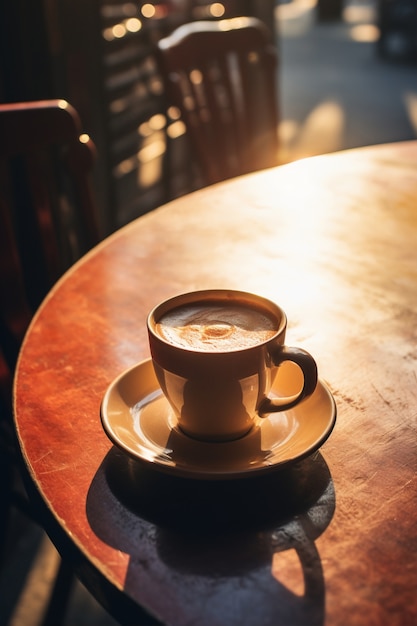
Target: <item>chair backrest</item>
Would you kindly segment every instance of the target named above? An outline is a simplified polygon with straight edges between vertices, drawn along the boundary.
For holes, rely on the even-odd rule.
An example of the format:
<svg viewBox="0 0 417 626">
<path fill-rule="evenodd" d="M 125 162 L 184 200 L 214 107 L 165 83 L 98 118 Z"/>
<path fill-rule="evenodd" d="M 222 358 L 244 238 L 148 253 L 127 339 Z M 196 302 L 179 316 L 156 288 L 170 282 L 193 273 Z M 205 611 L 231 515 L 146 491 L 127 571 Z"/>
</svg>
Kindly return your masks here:
<svg viewBox="0 0 417 626">
<path fill-rule="evenodd" d="M 167 37 L 160 40 L 156 46 L 160 71 L 164 80 L 168 103 L 177 107 L 180 111 L 197 158 L 205 185 L 237 175 L 277 164 L 278 154 L 277 55 L 266 26 L 257 18 L 241 17 L 217 21 L 198 21 L 180 26 Z"/>
<path fill-rule="evenodd" d="M 8 104 L 0 104 L 0 369 L 2 393 L 10 383 L 22 339 L 35 310 L 52 285 L 73 262 L 99 241 L 98 219 L 89 177 L 95 160 L 95 147 L 88 135 L 82 135 L 79 116 L 72 106 L 61 100 L 42 101 Z"/>
</svg>

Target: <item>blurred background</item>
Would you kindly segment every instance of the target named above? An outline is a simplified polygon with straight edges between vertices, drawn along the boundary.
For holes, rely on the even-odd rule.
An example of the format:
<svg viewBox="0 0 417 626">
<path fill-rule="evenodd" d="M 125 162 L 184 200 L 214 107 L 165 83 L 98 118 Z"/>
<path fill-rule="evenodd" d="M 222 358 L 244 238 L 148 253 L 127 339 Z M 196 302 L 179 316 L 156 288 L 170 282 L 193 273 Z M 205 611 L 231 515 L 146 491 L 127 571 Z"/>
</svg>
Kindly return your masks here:
<svg viewBox="0 0 417 626">
<path fill-rule="evenodd" d="M 7 102 L 46 98 L 65 98 L 79 111 L 85 130 L 97 145 L 99 155 L 96 170 L 96 191 L 105 235 L 175 196 L 191 191 L 196 185 L 190 170 L 185 128 L 176 110 L 166 105 L 153 54 L 155 42 L 182 23 L 199 19 L 219 19 L 240 15 L 254 15 L 266 22 L 280 55 L 277 79 L 280 107 L 279 135 L 281 140 L 277 162 L 282 163 L 308 155 L 375 143 L 414 138 L 417 124 L 417 0 L 231 0 L 210 3 L 203 0 L 169 0 L 151 3 L 126 0 L 15 0 L 2 3 L 0 10 L 0 42 L 2 58 L 0 81 L 0 101 Z"/>
<path fill-rule="evenodd" d="M 336 10 L 338 4 L 323 0 L 321 8 L 315 0 L 296 0 L 289 3 L 277 5 L 275 14 L 281 57 L 279 84 L 281 103 L 281 161 L 332 151 L 417 137 L 417 1 L 411 0 L 355 0 L 339 3 L 340 15 Z"/>
<path fill-rule="evenodd" d="M 265 21 L 279 53 L 277 79 L 280 112 L 278 164 L 308 156 L 365 145 L 417 138 L 417 0 L 240 0 L 209 3 L 201 0 L 175 0 L 152 3 L 124 0 L 15 0 L 0 5 L 0 102 L 10 102 L 64 97 L 79 111 L 84 128 L 99 148 L 94 182 L 103 230 L 107 234 L 174 197 L 191 191 L 197 186 L 191 170 L 185 127 L 175 110 L 167 106 L 153 55 L 155 43 L 181 23 L 201 19 L 219 19 L 241 15 L 253 15 Z M 17 513 L 11 521 L 0 577 L 0 626 L 36 626 L 40 621 L 58 564 L 58 555 L 41 529 Z M 112 626 L 116 623 L 97 604 L 78 582 L 72 594 L 65 626 Z"/>
</svg>

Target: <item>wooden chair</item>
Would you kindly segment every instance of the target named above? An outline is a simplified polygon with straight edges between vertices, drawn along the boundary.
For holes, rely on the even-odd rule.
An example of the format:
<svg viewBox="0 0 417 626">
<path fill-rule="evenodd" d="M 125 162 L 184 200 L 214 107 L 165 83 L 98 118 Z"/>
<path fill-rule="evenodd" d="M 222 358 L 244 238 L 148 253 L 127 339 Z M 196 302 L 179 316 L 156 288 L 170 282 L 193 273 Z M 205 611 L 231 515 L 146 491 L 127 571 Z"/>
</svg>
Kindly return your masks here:
<svg viewBox="0 0 417 626">
<path fill-rule="evenodd" d="M 198 21 L 180 26 L 169 36 L 160 40 L 157 45 L 158 64 L 164 81 L 168 104 L 176 106 L 180 111 L 205 183 L 209 184 L 237 175 L 277 164 L 278 156 L 277 56 L 266 27 L 259 19 L 248 17 L 241 17 L 218 21 Z"/>
<path fill-rule="evenodd" d="M 36 520 L 36 514 L 21 489 L 19 460 L 15 445 L 12 418 L 12 382 L 20 345 L 34 312 L 47 292 L 64 271 L 80 256 L 99 241 L 99 227 L 90 178 L 95 158 L 95 147 L 89 136 L 81 134 L 81 124 L 78 114 L 70 104 L 60 99 L 34 102 L 0 104 L 0 450 L 2 476 L 8 475 L 9 481 L 2 480 L 2 517 L 0 531 L 6 532 L 9 508 L 15 506 Z M 63 609 L 71 576 L 63 566 L 59 575 L 60 583 L 45 623 L 59 624 L 58 609 Z"/>
<path fill-rule="evenodd" d="M 61 100 L 0 104 L 0 288 L 1 299 L 0 332 L 0 348 L 9 370 L 13 372 L 20 344 L 32 315 L 52 285 L 71 264 L 99 240 L 98 219 L 89 177 L 95 160 L 95 148 L 91 138 L 81 134 L 81 124 L 78 114 L 71 105 Z"/>
</svg>

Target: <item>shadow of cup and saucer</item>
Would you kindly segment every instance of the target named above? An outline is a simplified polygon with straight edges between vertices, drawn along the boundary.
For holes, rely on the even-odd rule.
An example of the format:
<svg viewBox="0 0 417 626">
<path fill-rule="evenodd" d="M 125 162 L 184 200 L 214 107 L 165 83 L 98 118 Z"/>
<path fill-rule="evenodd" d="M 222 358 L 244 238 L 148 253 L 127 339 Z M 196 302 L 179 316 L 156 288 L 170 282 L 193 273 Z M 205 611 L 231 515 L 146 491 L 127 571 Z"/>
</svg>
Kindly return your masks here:
<svg viewBox="0 0 417 626">
<path fill-rule="evenodd" d="M 165 473 L 113 447 L 103 461 L 91 485 L 87 503 L 87 514 L 93 531 L 106 542 L 130 555 L 125 584 L 126 592 L 136 584 L 139 569 L 145 566 L 146 576 L 161 578 L 176 596 L 188 602 L 189 610 L 197 620 L 200 609 L 200 592 L 202 581 L 210 587 L 210 610 L 222 614 L 225 595 L 236 596 L 238 604 L 256 603 L 256 616 L 262 621 L 262 613 L 287 626 L 304 623 L 320 626 L 324 621 L 325 584 L 323 570 L 315 541 L 329 525 L 335 510 L 335 493 L 329 469 L 321 454 L 317 452 L 288 466 L 255 476 L 217 480 L 203 480 L 176 476 L 174 472 Z M 301 589 L 294 591 L 292 578 L 285 569 L 289 552 L 298 557 L 296 579 L 301 579 Z M 255 436 L 251 444 L 255 449 Z"/>
</svg>

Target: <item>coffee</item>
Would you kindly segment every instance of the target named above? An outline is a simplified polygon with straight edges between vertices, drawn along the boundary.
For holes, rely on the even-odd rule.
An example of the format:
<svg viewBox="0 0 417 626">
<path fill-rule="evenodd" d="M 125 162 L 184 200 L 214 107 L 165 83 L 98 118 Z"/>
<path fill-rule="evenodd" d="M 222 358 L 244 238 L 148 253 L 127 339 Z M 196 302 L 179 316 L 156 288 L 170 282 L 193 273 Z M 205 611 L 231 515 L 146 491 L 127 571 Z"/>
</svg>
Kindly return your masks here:
<svg viewBox="0 0 417 626">
<path fill-rule="evenodd" d="M 160 337 L 180 348 L 211 352 L 221 352 L 241 350 L 267 341 L 273 337 L 277 330 L 279 322 L 269 312 L 239 304 L 231 304 L 223 302 L 208 302 L 201 304 L 188 304 L 173 309 L 164 314 L 156 324 L 156 330 Z"/>
</svg>

